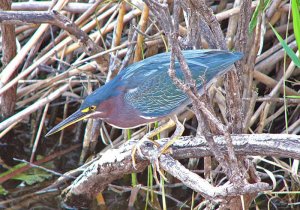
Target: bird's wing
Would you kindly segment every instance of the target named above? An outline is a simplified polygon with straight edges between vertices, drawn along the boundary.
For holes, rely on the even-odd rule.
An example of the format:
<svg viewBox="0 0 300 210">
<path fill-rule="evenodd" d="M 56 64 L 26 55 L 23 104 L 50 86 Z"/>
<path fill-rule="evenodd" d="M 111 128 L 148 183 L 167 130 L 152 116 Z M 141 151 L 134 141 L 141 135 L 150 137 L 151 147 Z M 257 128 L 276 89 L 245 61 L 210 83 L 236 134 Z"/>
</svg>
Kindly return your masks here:
<svg viewBox="0 0 300 210">
<path fill-rule="evenodd" d="M 170 53 L 163 53 L 132 65 L 127 69 L 124 72 L 121 76 L 123 81 L 126 81 L 127 90 L 125 91 L 124 98 L 127 104 L 129 104 L 137 110 L 144 117 L 160 117 L 165 116 L 174 111 L 188 100 L 188 97 L 178 87 L 174 85 L 168 74 L 168 72 L 170 61 Z M 219 74 L 225 71 L 225 69 L 241 57 L 241 55 L 236 54 L 224 51 L 212 50 L 195 50 L 191 51 L 184 51 L 183 53 L 187 63 L 192 73 L 193 77 L 197 82 L 197 86 L 200 91 L 203 80 L 203 75 L 207 83 L 208 82 Z M 178 62 L 175 63 L 176 76 L 183 80 L 183 76 Z"/>
<path fill-rule="evenodd" d="M 162 73 L 154 75 L 146 80 L 138 86 L 134 88 L 127 91 L 124 96 L 126 102 L 136 109 L 143 117 L 155 117 L 169 115 L 170 111 L 175 109 L 175 108 L 180 106 L 183 102 L 187 100 L 187 96 L 179 89 L 173 84 L 171 80 L 166 71 L 162 72 Z"/>
<path fill-rule="evenodd" d="M 162 57 L 161 59 L 157 60 L 152 60 L 145 65 L 141 65 L 137 71 L 132 71 L 129 77 L 125 80 L 130 82 L 126 85 L 127 89 L 124 97 L 125 101 L 141 114 L 142 117 L 159 117 L 168 115 L 170 112 L 174 111 L 179 107 L 186 102 L 188 98 L 186 94 L 181 91 L 178 87 L 174 85 L 171 79 L 168 74 L 169 64 L 169 57 L 167 58 Z M 207 68 L 208 67 L 191 59 L 187 59 L 187 62 L 191 70 L 197 69 L 199 73 L 195 75 L 195 79 L 198 79 L 197 83 L 200 88 L 201 84 L 199 80 L 200 72 L 204 73 Z M 180 69 L 179 64 L 177 61 L 175 65 L 176 72 L 176 76 L 181 79 L 183 79 L 183 75 Z"/>
</svg>

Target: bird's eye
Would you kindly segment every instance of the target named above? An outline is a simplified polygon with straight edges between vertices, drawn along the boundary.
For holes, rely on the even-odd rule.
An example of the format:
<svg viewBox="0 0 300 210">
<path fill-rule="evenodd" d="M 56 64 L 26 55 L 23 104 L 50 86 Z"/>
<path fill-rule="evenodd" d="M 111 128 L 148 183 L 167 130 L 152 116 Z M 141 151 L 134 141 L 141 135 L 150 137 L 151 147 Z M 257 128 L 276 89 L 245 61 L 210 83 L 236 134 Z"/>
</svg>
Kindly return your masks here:
<svg viewBox="0 0 300 210">
<path fill-rule="evenodd" d="M 95 111 L 96 110 L 96 106 L 91 106 L 90 109 L 91 111 Z"/>
</svg>

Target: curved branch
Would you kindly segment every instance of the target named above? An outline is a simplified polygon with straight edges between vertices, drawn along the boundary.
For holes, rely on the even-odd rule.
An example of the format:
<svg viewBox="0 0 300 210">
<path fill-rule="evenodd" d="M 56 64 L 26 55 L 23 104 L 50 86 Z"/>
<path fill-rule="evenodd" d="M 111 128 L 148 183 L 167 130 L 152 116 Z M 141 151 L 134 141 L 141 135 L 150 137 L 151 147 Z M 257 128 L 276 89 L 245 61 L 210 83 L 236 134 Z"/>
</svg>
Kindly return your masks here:
<svg viewBox="0 0 300 210">
<path fill-rule="evenodd" d="M 104 190 L 108 184 L 115 180 L 120 178 L 126 174 L 143 171 L 151 162 L 147 160 L 143 160 L 140 156 L 136 158 L 137 165 L 135 170 L 132 165 L 131 154 L 131 149 L 137 141 L 129 141 L 117 149 L 111 149 L 104 153 L 101 157 L 89 164 L 81 175 L 74 181 L 70 187 L 65 190 L 63 195 L 66 202 L 76 206 L 85 206 L 89 204 L 89 200 L 97 193 Z M 205 197 L 210 198 L 223 199 L 227 196 L 235 196 L 237 193 L 232 186 L 213 187 L 196 174 L 186 174 L 182 176 L 184 168 L 179 162 L 173 159 L 194 158 L 199 158 L 213 155 L 203 137 L 192 137 L 183 137 L 176 141 L 172 147 L 172 155 L 162 155 L 159 159 L 161 167 L 169 173 L 181 180 L 187 186 L 200 193 Z M 245 134 L 243 135 L 232 135 L 234 149 L 237 155 L 257 155 L 285 157 L 300 159 L 300 136 L 283 134 L 282 135 L 274 134 L 259 134 L 249 135 Z M 257 184 L 244 186 L 241 193 L 247 193 L 255 191 L 267 190 L 270 187 L 265 183 L 255 183 Z M 216 136 L 213 138 L 223 153 L 226 154 L 227 151 L 225 138 L 222 136 Z M 146 156 L 156 149 L 149 144 L 142 147 L 143 154 Z M 163 139 L 156 142 L 162 144 L 169 139 Z"/>
</svg>

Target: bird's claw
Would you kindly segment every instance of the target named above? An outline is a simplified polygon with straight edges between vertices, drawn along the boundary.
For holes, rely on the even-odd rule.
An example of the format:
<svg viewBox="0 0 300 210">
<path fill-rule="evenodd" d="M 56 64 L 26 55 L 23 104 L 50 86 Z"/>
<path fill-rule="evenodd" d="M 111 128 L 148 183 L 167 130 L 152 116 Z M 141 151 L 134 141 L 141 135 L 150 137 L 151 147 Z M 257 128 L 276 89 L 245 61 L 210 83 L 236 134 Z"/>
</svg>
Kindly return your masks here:
<svg viewBox="0 0 300 210">
<path fill-rule="evenodd" d="M 155 180 L 158 184 L 160 183 L 157 176 L 157 172 L 159 173 L 160 177 L 161 177 L 165 180 L 164 181 L 168 182 L 167 178 L 165 176 L 161 170 L 159 164 L 159 157 L 163 154 L 167 152 L 169 152 L 169 150 L 161 150 L 164 148 L 159 146 L 158 145 L 155 141 L 153 141 L 147 138 L 143 138 L 143 139 L 136 143 L 133 148 L 132 151 L 131 155 L 133 167 L 135 169 L 137 169 L 136 166 L 135 154 L 138 153 L 139 156 L 144 159 L 149 159 L 149 160 L 153 167 L 153 172 L 154 172 L 153 176 Z M 158 147 L 155 149 L 150 151 L 152 152 L 146 156 L 150 157 L 146 157 L 142 152 L 141 148 L 143 145 L 150 146 L 146 144 L 151 143 L 151 146 L 155 147 Z"/>
<path fill-rule="evenodd" d="M 155 157 L 152 157 L 151 164 L 152 162 L 153 171 L 153 173 L 154 171 L 153 176 L 158 185 L 160 184 L 159 180 L 158 179 L 156 171 L 157 172 L 158 172 L 160 176 L 161 177 L 162 177 L 165 182 L 168 182 L 168 180 L 160 169 L 159 163 L 158 159 L 161 154 L 157 154 L 159 155 Z"/>
<path fill-rule="evenodd" d="M 155 145 L 157 144 L 153 141 L 145 137 L 146 138 L 143 138 L 134 145 L 132 150 L 131 155 L 133 167 L 134 169 L 138 169 L 136 167 L 136 163 L 135 156 L 137 152 L 139 156 L 143 159 L 147 159 L 143 153 L 142 154 L 141 147 L 146 144 L 147 144 L 147 142 L 151 143 L 153 146 L 153 144 Z"/>
<path fill-rule="evenodd" d="M 159 184 L 161 183 L 158 180 L 156 171 L 157 172 L 158 172 L 160 176 L 161 177 L 165 180 L 164 181 L 168 182 L 167 178 L 165 176 L 161 170 L 160 168 L 159 161 L 159 157 L 164 153 L 161 153 L 160 149 L 156 150 L 152 150 L 154 151 L 152 152 L 149 159 L 152 165 L 154 173 L 154 178 L 158 185 Z"/>
</svg>

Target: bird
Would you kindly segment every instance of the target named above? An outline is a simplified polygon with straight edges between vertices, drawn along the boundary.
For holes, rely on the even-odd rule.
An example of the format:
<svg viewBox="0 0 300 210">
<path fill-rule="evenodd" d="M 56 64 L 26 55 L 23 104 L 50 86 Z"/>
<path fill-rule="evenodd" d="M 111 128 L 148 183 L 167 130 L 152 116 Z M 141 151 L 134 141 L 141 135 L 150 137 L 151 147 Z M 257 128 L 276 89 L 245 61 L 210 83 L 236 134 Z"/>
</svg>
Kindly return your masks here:
<svg viewBox="0 0 300 210">
<path fill-rule="evenodd" d="M 115 78 L 100 87 L 86 97 L 78 110 L 50 130 L 45 136 L 49 136 L 60 131 L 70 125 L 87 118 L 100 119 L 117 128 L 125 129 L 138 127 L 153 122 L 168 118 L 175 119 L 170 116 L 175 116 L 191 102 L 187 94 L 174 84 L 168 73 L 170 65 L 170 52 L 165 52 L 150 57 L 138 62 L 132 64 L 120 71 Z M 182 53 L 188 65 L 199 92 L 203 91 L 203 78 L 205 78 L 207 88 L 218 76 L 225 74 L 236 61 L 240 60 L 244 55 L 240 52 L 232 52 L 224 50 L 208 49 L 200 49 L 198 50 L 183 50 Z M 184 80 L 183 72 L 181 71 L 179 62 L 175 60 L 175 71 L 176 75 L 179 79 Z"/>
</svg>

